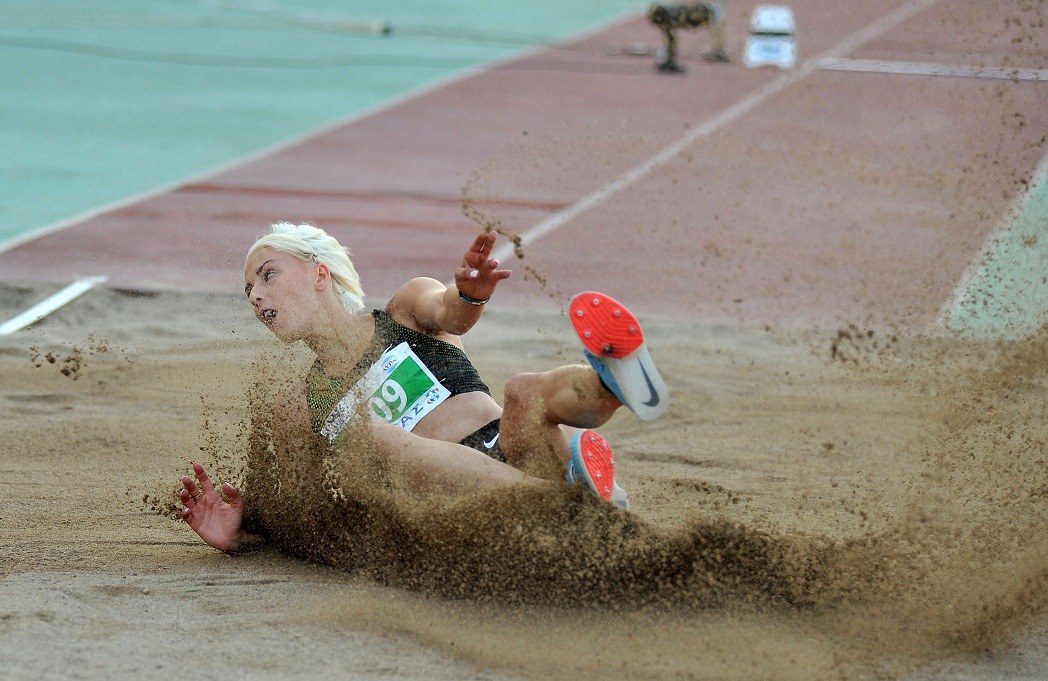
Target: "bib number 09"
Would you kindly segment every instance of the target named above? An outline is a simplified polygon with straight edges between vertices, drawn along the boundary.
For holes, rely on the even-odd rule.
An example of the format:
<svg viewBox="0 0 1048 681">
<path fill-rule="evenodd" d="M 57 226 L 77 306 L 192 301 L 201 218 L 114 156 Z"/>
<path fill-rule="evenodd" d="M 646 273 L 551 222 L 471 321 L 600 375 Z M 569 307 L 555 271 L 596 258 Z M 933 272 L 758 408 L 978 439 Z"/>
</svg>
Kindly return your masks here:
<svg viewBox="0 0 1048 681">
<path fill-rule="evenodd" d="M 408 398 L 403 388 L 397 381 L 390 379 L 384 382 L 369 401 L 369 405 L 375 413 L 387 422 L 392 422 L 395 414 L 401 414 L 407 406 Z"/>
</svg>

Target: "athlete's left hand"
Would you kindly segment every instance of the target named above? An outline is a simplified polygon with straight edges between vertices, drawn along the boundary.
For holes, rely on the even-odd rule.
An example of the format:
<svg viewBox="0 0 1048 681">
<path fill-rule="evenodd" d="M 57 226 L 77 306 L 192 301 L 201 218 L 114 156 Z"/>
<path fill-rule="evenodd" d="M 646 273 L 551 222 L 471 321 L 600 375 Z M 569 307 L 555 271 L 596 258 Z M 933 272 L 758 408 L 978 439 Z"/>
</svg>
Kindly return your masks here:
<svg viewBox="0 0 1048 681">
<path fill-rule="evenodd" d="M 492 296 L 498 283 L 511 275 L 511 271 L 504 269 L 498 269 L 500 262 L 490 257 L 497 237 L 496 232 L 485 232 L 478 235 L 471 247 L 464 256 L 462 266 L 455 271 L 455 282 L 459 291 L 469 297 L 480 300 L 486 300 Z"/>
</svg>

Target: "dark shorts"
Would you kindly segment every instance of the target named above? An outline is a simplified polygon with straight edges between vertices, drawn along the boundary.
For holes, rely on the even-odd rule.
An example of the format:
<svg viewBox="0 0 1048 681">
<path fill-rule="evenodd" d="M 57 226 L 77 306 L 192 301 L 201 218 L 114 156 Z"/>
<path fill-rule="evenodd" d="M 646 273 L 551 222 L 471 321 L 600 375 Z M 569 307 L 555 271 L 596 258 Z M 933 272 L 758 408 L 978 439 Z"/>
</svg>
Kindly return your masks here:
<svg viewBox="0 0 1048 681">
<path fill-rule="evenodd" d="M 506 458 L 499 448 L 499 439 L 500 419 L 496 419 L 461 440 L 460 444 L 474 449 L 500 462 L 506 462 Z"/>
</svg>

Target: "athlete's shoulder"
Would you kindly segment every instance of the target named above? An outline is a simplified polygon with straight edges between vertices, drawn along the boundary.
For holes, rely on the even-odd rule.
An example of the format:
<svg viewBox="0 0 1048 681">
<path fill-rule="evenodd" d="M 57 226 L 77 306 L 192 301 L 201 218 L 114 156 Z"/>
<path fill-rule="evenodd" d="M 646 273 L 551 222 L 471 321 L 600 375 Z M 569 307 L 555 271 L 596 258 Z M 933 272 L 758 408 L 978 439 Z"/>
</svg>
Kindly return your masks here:
<svg viewBox="0 0 1048 681">
<path fill-rule="evenodd" d="M 438 303 L 446 288 L 442 283 L 435 279 L 428 277 L 417 277 L 410 280 L 400 287 L 389 300 L 386 305 L 385 310 L 395 321 L 404 326 L 425 333 L 432 333 L 433 329 L 428 329 L 420 322 L 420 318 L 429 317 L 423 312 Z"/>
</svg>

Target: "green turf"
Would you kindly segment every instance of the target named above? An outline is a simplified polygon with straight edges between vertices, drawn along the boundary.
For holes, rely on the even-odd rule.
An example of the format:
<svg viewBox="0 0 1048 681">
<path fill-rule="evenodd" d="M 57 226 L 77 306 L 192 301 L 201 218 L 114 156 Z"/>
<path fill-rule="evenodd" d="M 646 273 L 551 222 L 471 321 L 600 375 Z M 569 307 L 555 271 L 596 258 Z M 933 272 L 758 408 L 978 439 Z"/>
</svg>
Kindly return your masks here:
<svg viewBox="0 0 1048 681">
<path fill-rule="evenodd" d="M 178 0 L 89 2 L 66 0 L 8 0 L 0 3 L 0 121 L 0 243 L 16 235 L 195 174 L 386 101 L 467 68 L 522 52 L 537 43 L 559 40 L 647 5 L 636 0 L 507 0 L 412 0 L 400 2 L 315 0 Z M 390 37 L 367 33 L 360 24 L 385 22 L 394 28 Z"/>
<path fill-rule="evenodd" d="M 1008 228 L 995 239 L 985 260 L 980 263 L 954 307 L 947 311 L 946 326 L 972 337 L 987 339 L 1004 338 L 1021 338 L 1031 334 L 1048 322 L 1048 157 L 1041 164 L 1039 176 L 1019 205 L 1018 214 Z"/>
</svg>

